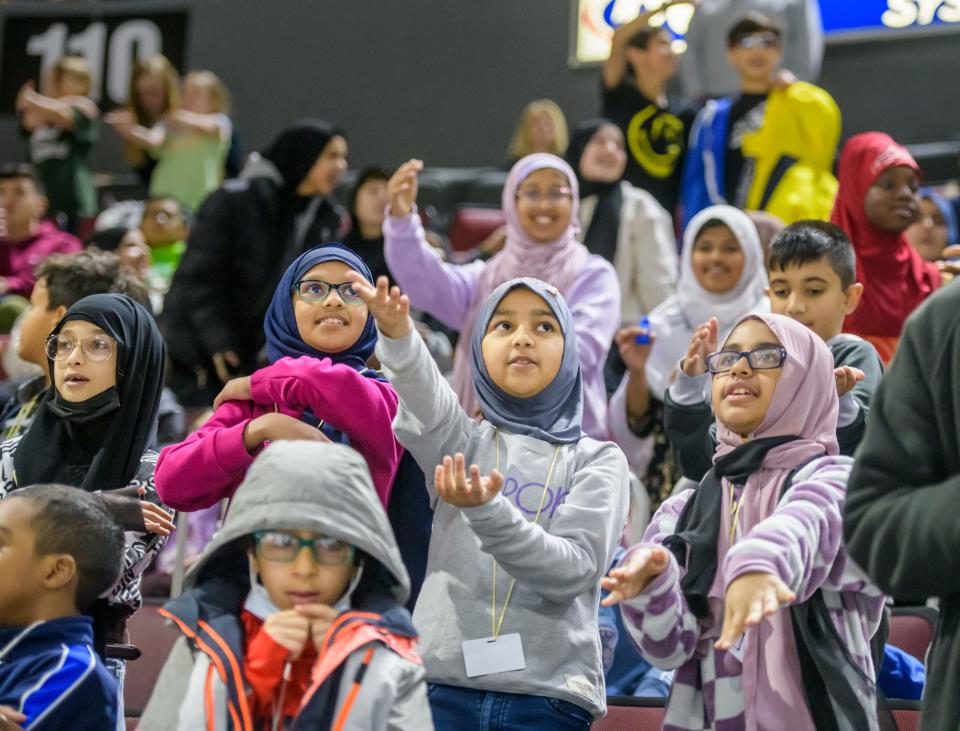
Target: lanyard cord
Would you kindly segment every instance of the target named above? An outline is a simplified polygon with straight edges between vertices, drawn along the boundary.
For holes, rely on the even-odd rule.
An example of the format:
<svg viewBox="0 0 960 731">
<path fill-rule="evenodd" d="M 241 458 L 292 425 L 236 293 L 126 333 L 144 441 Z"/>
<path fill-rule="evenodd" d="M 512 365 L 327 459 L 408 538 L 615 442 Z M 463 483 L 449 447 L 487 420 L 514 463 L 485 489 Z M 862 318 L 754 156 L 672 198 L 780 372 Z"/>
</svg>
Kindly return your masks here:
<svg viewBox="0 0 960 731">
<path fill-rule="evenodd" d="M 12 425 L 6 431 L 3 438 L 6 440 L 12 438 L 18 434 L 25 421 L 34 411 L 40 394 L 36 394 L 26 403 L 19 409 Z"/>
<path fill-rule="evenodd" d="M 517 579 L 512 579 L 508 589 L 500 615 L 497 620 L 496 603 L 496 583 L 497 563 L 494 557 L 493 562 L 491 613 L 492 636 L 495 640 L 499 635 L 512 594 Z M 533 524 L 538 525 L 544 507 L 549 485 L 560 449 L 559 444 L 554 451 L 543 487 L 540 503 Z M 500 450 L 499 427 L 495 432 L 496 456 L 496 470 L 500 472 Z"/>
<path fill-rule="evenodd" d="M 735 541 L 735 537 L 739 513 L 744 501 L 745 491 L 745 485 L 739 500 L 735 500 L 735 487 L 733 483 L 728 481 L 730 489 L 730 493 L 731 509 L 730 507 L 731 520 L 729 545 L 733 546 Z"/>
</svg>

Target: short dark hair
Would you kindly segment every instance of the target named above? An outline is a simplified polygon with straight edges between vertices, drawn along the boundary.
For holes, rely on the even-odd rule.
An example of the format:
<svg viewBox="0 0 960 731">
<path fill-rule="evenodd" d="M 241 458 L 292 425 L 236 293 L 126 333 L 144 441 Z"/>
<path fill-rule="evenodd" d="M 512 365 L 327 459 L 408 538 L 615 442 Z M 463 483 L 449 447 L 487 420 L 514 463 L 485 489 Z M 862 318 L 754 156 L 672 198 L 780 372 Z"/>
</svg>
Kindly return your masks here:
<svg viewBox="0 0 960 731">
<path fill-rule="evenodd" d="M 123 568 L 125 540 L 124 531 L 116 522 L 98 497 L 79 488 L 62 485 L 48 484 L 23 488 L 8 494 L 7 500 L 17 498 L 31 500 L 36 510 L 30 524 L 35 533 L 34 551 L 36 555 L 65 554 L 73 557 L 77 567 L 76 609 L 84 612 L 95 600 L 112 587 L 120 576 Z"/>
<path fill-rule="evenodd" d="M 375 180 L 389 181 L 391 174 L 387 169 L 381 166 L 373 165 L 365 168 L 360 171 L 349 195 L 348 211 L 352 214 L 355 212 L 357 197 L 362 186 L 368 182 Z"/>
<path fill-rule="evenodd" d="M 768 32 L 774 34 L 777 38 L 778 42 L 782 42 L 783 30 L 780 24 L 772 18 L 757 12 L 750 12 L 734 24 L 729 30 L 727 36 L 727 48 L 734 48 L 742 38 L 759 33 Z"/>
<path fill-rule="evenodd" d="M 824 221 L 814 220 L 802 220 L 787 226 L 772 240 L 767 261 L 767 270 L 784 270 L 791 266 L 799 266 L 819 260 L 825 259 L 840 279 L 842 290 L 847 290 L 856 280 L 856 260 L 853 246 L 844 231 L 838 226 Z"/>
<path fill-rule="evenodd" d="M 48 306 L 51 311 L 62 305 L 68 308 L 81 299 L 92 294 L 105 293 L 117 293 L 126 294 L 149 309 L 149 297 L 144 283 L 133 273 L 120 266 L 120 259 L 115 253 L 107 252 L 92 247 L 82 251 L 68 254 L 58 253 L 50 255 L 39 264 L 35 271 L 36 279 L 44 279 L 48 290 Z"/>
<path fill-rule="evenodd" d="M 664 26 L 652 26 L 648 25 L 634 33 L 627 41 L 625 45 L 642 50 L 647 50 L 650 42 L 655 36 L 662 32 L 668 32 Z"/>
<path fill-rule="evenodd" d="M 29 179 L 33 184 L 35 188 L 40 195 L 45 195 L 45 188 L 34 166 L 28 163 L 4 163 L 0 165 L 0 180 L 23 179 Z"/>
</svg>

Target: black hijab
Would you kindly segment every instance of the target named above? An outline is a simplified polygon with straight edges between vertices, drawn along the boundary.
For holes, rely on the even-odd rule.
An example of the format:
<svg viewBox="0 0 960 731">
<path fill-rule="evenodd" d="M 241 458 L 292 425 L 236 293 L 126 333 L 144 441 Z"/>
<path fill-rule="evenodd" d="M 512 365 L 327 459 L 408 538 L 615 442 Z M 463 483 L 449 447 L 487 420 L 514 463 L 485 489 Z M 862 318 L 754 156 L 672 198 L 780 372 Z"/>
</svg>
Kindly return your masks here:
<svg viewBox="0 0 960 731">
<path fill-rule="evenodd" d="M 297 189 L 315 163 L 317 159 L 330 140 L 337 136 L 345 137 L 345 133 L 322 119 L 305 119 L 297 122 L 284 130 L 260 153 L 261 157 L 270 161 L 279 172 L 283 180 L 281 191 L 285 213 L 298 213 L 307 207 L 314 196 L 302 196 L 297 194 Z"/>
<path fill-rule="evenodd" d="M 620 211 L 622 203 L 622 192 L 619 180 L 614 182 L 602 182 L 586 180 L 583 176 L 580 167 L 582 156 L 587 145 L 595 134 L 605 125 L 617 126 L 606 118 L 596 118 L 583 121 L 574 129 L 566 154 L 566 161 L 575 171 L 578 179 L 581 200 L 593 195 L 598 196 L 598 201 L 588 228 L 583 237 L 583 242 L 590 252 L 603 257 L 612 263 L 616 253 L 620 222 Z"/>
<path fill-rule="evenodd" d="M 96 325 L 117 341 L 116 370 L 117 386 L 80 403 L 69 402 L 61 398 L 55 387 L 48 388 L 34 420 L 19 444 L 14 457 L 14 478 L 18 487 L 41 483 L 57 483 L 73 485 L 89 491 L 118 489 L 126 486 L 136 474 L 156 421 L 163 382 L 165 352 L 162 339 L 152 316 L 144 307 L 124 294 L 96 294 L 81 299 L 72 306 L 51 333 L 57 335 L 69 320 L 83 320 Z M 51 382 L 55 382 L 53 360 L 48 360 Z"/>
</svg>

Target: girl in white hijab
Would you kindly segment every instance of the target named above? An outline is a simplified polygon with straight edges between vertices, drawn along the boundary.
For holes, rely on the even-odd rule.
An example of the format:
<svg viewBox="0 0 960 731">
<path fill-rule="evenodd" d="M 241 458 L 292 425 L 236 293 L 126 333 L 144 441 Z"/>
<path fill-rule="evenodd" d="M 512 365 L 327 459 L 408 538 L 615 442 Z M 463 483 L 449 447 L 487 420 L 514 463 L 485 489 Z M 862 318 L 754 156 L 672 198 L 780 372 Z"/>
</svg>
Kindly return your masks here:
<svg viewBox="0 0 960 731">
<path fill-rule="evenodd" d="M 731 206 L 720 205 L 705 208 L 691 220 L 684 233 L 679 279 L 676 292 L 650 313 L 651 344 L 637 344 L 638 327 L 623 328 L 615 338 L 628 370 L 609 403 L 609 425 L 612 438 L 624 449 L 634 473 L 643 483 L 649 496 L 651 513 L 668 496 L 679 476 L 662 427 L 663 399 L 680 359 L 684 356 L 696 327 L 714 317 L 718 318 L 720 341 L 745 314 L 769 312 L 769 303 L 764 291 L 768 283 L 762 247 L 755 226 L 745 213 Z"/>
</svg>

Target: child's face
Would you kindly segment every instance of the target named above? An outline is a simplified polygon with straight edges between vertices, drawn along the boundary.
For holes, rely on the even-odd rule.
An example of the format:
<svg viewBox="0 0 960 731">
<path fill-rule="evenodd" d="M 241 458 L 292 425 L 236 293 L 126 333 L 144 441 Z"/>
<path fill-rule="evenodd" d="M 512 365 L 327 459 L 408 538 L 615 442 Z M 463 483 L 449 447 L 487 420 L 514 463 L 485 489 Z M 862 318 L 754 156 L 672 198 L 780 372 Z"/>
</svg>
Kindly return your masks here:
<svg viewBox="0 0 960 731">
<path fill-rule="evenodd" d="M 36 619 L 37 601 L 50 587 L 50 579 L 57 577 L 54 565 L 59 556 L 37 556 L 35 549 L 35 532 L 31 524 L 37 510 L 30 499 L 13 498 L 0 502 L 0 626 L 25 626 Z"/>
<path fill-rule="evenodd" d="M 368 307 L 358 299 L 354 302 L 345 302 L 336 288 L 331 288 L 325 299 L 321 301 L 307 301 L 298 293 L 293 293 L 293 307 L 299 333 L 304 342 L 314 348 L 326 353 L 336 353 L 346 350 L 355 343 L 363 331 L 368 317 Z M 347 273 L 351 267 L 341 261 L 328 261 L 313 267 L 301 278 L 301 282 L 324 282 L 331 285 L 337 285 L 348 282 Z M 313 286 L 312 291 L 319 290 L 319 286 Z"/>
<path fill-rule="evenodd" d="M 740 280 L 745 263 L 745 258 L 740 244 L 727 225 L 716 225 L 702 230 L 695 239 L 691 260 L 694 275 L 702 287 L 712 294 L 721 294 L 732 290 Z"/>
<path fill-rule="evenodd" d="M 362 226 L 381 229 L 385 216 L 385 210 L 388 202 L 387 187 L 387 181 L 375 178 L 366 181 L 357 192 L 355 206 L 355 215 Z"/>
<path fill-rule="evenodd" d="M 626 51 L 628 62 L 637 77 L 664 83 L 675 75 L 678 64 L 677 56 L 673 51 L 669 34 L 664 30 L 654 34 L 649 38 L 645 50 L 628 44 Z"/>
<path fill-rule="evenodd" d="M 83 320 L 71 320 L 66 323 L 58 335 L 55 347 L 56 357 L 54 363 L 54 384 L 61 397 L 68 402 L 79 403 L 96 396 L 117 385 L 116 372 L 117 342 L 96 325 Z"/>
<path fill-rule="evenodd" d="M 33 226 L 42 218 L 46 211 L 47 205 L 47 198 L 40 194 L 32 180 L 28 177 L 0 178 L 0 206 L 5 212 L 4 221 L 6 230 L 5 237 L 13 239 L 25 237 L 31 235 Z"/>
<path fill-rule="evenodd" d="M 780 41 L 774 33 L 767 31 L 752 34 L 739 39 L 736 45 L 728 50 L 728 61 L 734 68 L 742 82 L 758 84 L 769 83 L 782 60 Z"/>
<path fill-rule="evenodd" d="M 841 332 L 845 317 L 853 312 L 858 305 L 863 288 L 861 284 L 854 283 L 844 291 L 839 276 L 824 258 L 802 264 L 790 266 L 786 269 L 772 269 L 768 271 L 770 284 L 766 291 L 770 299 L 772 312 L 792 318 L 809 328 L 826 342 Z"/>
<path fill-rule="evenodd" d="M 909 241 L 925 261 L 937 261 L 943 258 L 942 253 L 948 242 L 948 229 L 942 213 L 937 205 L 931 200 L 925 198 L 920 200 L 920 218 L 906 230 L 906 235 Z"/>
<path fill-rule="evenodd" d="M 141 230 L 136 227 L 128 230 L 121 241 L 117 251 L 122 266 L 126 267 L 143 277 L 152 262 L 151 251 Z"/>
<path fill-rule="evenodd" d="M 184 81 L 182 91 L 181 106 L 185 110 L 199 114 L 209 114 L 213 112 L 213 104 L 212 91 L 209 85 L 189 78 Z"/>
<path fill-rule="evenodd" d="M 21 322 L 20 339 L 18 345 L 18 356 L 25 361 L 39 366 L 47 372 L 46 341 L 51 332 L 66 312 L 66 308 L 62 305 L 52 309 L 49 308 L 49 292 L 46 279 L 42 278 L 37 280 L 30 298 L 30 306 Z"/>
<path fill-rule="evenodd" d="M 186 225 L 179 205 L 174 199 L 161 199 L 149 200 L 145 205 L 140 224 L 140 228 L 146 240 L 147 245 L 151 247 L 165 246 L 185 239 L 187 235 Z"/>
<path fill-rule="evenodd" d="M 564 338 L 559 322 L 546 302 L 541 297 L 525 287 L 518 287 L 510 292 L 501 300 L 488 325 L 482 343 L 482 356 L 489 375 L 496 385 L 510 395 L 521 398 L 532 397 L 548 386 L 559 372 L 564 350 Z"/>
<path fill-rule="evenodd" d="M 253 566 L 274 605 L 281 610 L 288 610 L 298 605 L 313 604 L 335 605 L 345 592 L 355 572 L 352 547 L 345 543 L 324 538 L 311 531 L 291 530 L 263 532 L 257 540 L 252 557 Z M 320 539 L 312 551 L 293 538 Z"/>
<path fill-rule="evenodd" d="M 782 367 L 770 369 L 752 369 L 745 357 L 741 357 L 729 371 L 714 374 L 712 384 L 712 406 L 717 418 L 732 431 L 745 436 L 754 432 L 761 424 L 769 407 L 778 381 L 782 372 Z M 742 352 L 765 346 L 780 346 L 780 342 L 766 324 L 756 318 L 744 321 L 732 331 L 722 350 Z"/>
<path fill-rule="evenodd" d="M 134 89 L 140 108 L 147 114 L 156 119 L 166 111 L 168 103 L 165 81 L 163 76 L 154 74 L 141 74 L 134 84 Z"/>
<path fill-rule="evenodd" d="M 332 138 L 326 145 L 298 188 L 297 193 L 302 196 L 327 195 L 333 192 L 340 178 L 347 169 L 347 143 L 344 137 L 338 135 Z"/>
<path fill-rule="evenodd" d="M 627 160 L 623 134 L 617 126 L 610 124 L 606 124 L 599 128 L 591 138 L 585 147 L 580 162 L 580 172 L 585 180 L 608 183 L 618 181 L 623 175 Z"/>
<path fill-rule="evenodd" d="M 544 168 L 533 172 L 520 183 L 517 190 L 516 208 L 520 227 L 534 242 L 545 243 L 557 240 L 568 229 L 572 212 L 572 193 L 569 182 L 564 174 L 554 169 Z"/>
<path fill-rule="evenodd" d="M 63 73 L 56 86 L 57 90 L 57 96 L 63 97 L 66 96 L 86 96 L 89 91 L 89 82 L 86 78 L 67 73 Z"/>
<path fill-rule="evenodd" d="M 886 169 L 872 184 L 865 195 L 864 208 L 868 220 L 876 227 L 887 232 L 898 233 L 907 229 L 919 216 L 919 203 L 917 192 L 919 185 L 919 178 L 915 170 L 909 166 L 899 165 Z"/>
</svg>

